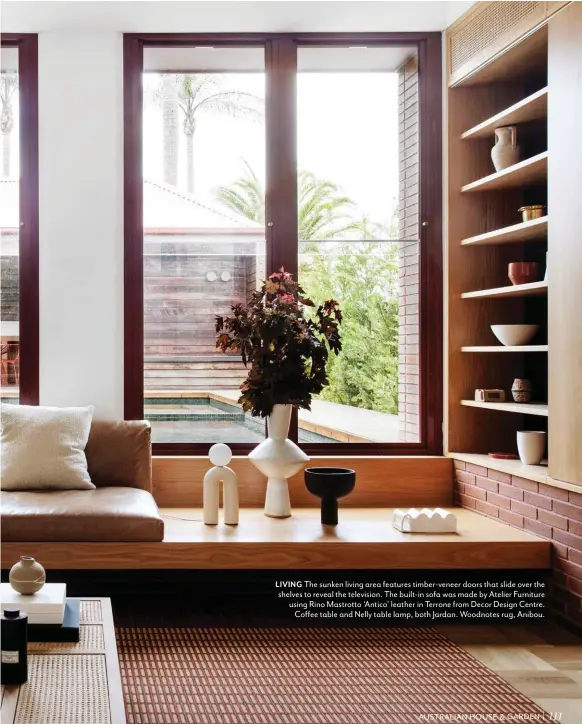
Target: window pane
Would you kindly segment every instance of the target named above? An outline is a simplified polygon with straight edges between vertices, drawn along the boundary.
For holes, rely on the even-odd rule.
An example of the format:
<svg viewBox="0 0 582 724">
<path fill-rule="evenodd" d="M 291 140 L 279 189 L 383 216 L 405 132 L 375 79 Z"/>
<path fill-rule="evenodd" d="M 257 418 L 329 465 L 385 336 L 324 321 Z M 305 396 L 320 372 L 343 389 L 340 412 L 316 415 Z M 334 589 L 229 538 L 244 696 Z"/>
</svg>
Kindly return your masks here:
<svg viewBox="0 0 582 724">
<path fill-rule="evenodd" d="M 19 196 L 19 119 L 18 50 L 14 48 L 3 48 L 1 52 L 0 93 L 0 121 L 2 135 L 0 193 L 0 244 L 1 302 L 0 306 L 1 326 L 1 369 L 2 401 L 18 403 L 19 389 L 20 356 L 19 333 L 19 227 L 20 219 Z"/>
<path fill-rule="evenodd" d="M 144 97 L 144 203 L 145 415 L 152 423 L 154 442 L 256 442 L 264 438 L 264 423 L 245 414 L 237 403 L 246 370 L 239 355 L 226 355 L 216 349 L 215 316 L 229 314 L 232 303 L 244 303 L 260 285 L 265 274 L 264 209 L 265 159 L 264 100 L 264 50 L 252 48 L 190 48 L 156 49 L 145 50 Z"/>
<path fill-rule="evenodd" d="M 298 108 L 299 282 L 316 303 L 332 297 L 339 302 L 345 317 L 342 326 L 343 351 L 336 357 L 331 355 L 328 370 L 330 384 L 312 404 L 312 410 L 299 412 L 299 441 L 309 442 L 314 432 L 333 442 L 419 442 L 419 263 L 418 222 L 418 92 L 416 55 L 411 48 L 298 48 Z"/>
</svg>

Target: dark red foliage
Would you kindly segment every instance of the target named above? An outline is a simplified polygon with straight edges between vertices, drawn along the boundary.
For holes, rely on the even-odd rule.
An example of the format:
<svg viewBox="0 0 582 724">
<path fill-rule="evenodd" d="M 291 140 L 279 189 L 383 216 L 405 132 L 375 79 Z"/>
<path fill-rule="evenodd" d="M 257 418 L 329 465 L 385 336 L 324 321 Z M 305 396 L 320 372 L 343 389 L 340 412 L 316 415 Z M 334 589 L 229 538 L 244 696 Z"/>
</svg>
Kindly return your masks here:
<svg viewBox="0 0 582 724">
<path fill-rule="evenodd" d="M 321 392 L 328 383 L 326 366 L 330 350 L 337 354 L 342 350 L 339 329 L 342 317 L 338 302 L 330 299 L 316 308 L 292 276 L 281 268 L 264 282 L 261 289 L 253 294 L 247 306 L 236 304 L 231 307 L 232 317 L 216 316 L 217 347 L 226 352 L 239 351 L 246 366 L 250 366 L 248 376 L 241 386 L 242 393 L 238 401 L 245 411 L 249 411 L 255 416 L 267 417 L 276 404 L 290 404 L 310 410 L 312 396 Z M 305 316 L 304 311 L 306 307 L 315 309 L 313 316 Z"/>
</svg>

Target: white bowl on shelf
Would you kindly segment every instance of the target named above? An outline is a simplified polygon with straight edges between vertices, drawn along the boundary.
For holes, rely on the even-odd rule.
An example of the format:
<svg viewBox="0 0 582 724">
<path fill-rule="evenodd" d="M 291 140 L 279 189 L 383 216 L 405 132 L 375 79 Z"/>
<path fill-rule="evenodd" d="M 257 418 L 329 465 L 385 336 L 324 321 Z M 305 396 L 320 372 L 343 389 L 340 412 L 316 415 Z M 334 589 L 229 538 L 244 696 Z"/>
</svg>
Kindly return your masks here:
<svg viewBox="0 0 582 724">
<path fill-rule="evenodd" d="M 496 338 L 505 346 L 517 346 L 526 345 L 537 333 L 539 329 L 539 325 L 531 324 L 513 324 L 511 325 L 491 325 L 491 329 Z"/>
</svg>

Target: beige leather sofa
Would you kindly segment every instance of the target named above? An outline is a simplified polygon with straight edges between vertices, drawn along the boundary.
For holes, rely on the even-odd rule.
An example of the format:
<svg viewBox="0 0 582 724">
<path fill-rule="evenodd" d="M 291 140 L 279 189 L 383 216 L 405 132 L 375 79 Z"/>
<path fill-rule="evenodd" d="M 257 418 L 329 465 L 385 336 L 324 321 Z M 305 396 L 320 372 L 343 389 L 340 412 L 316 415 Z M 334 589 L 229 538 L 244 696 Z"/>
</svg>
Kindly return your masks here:
<svg viewBox="0 0 582 724">
<path fill-rule="evenodd" d="M 86 451 L 89 473 L 97 489 L 86 491 L 1 491 L 1 525 L 2 541 L 56 541 L 127 542 L 162 541 L 164 533 L 164 524 L 152 495 L 151 460 L 151 433 L 149 423 L 141 421 L 127 421 L 117 422 L 93 421 Z"/>
</svg>

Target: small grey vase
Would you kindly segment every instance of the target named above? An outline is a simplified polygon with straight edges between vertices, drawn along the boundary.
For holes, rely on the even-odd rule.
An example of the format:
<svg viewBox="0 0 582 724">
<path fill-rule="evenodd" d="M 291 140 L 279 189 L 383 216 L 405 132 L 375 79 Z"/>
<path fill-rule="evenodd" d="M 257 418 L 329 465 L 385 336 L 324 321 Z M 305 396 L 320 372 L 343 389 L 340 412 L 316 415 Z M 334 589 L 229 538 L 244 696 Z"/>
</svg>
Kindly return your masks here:
<svg viewBox="0 0 582 724">
<path fill-rule="evenodd" d="M 11 568 L 9 575 L 9 581 L 12 588 L 17 592 L 24 595 L 31 595 L 36 593 L 41 590 L 46 581 L 46 573 L 44 567 L 33 558 L 26 556 L 21 556 L 20 561 Z"/>
</svg>

